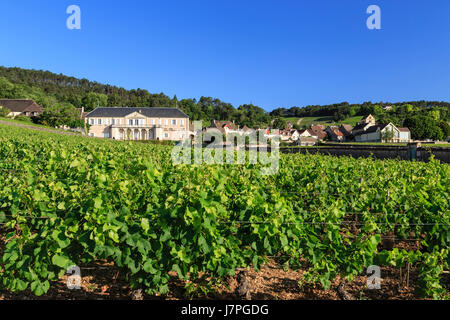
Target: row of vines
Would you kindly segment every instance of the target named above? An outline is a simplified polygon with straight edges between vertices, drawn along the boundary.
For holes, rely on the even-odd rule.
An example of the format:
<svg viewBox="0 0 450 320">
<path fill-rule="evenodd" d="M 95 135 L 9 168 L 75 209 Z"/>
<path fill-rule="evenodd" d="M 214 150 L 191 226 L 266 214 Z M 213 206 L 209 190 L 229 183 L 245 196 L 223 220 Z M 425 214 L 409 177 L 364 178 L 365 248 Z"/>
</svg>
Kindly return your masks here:
<svg viewBox="0 0 450 320">
<path fill-rule="evenodd" d="M 0 125 L 0 288 L 16 292 L 30 289 L 35 295 L 42 295 L 73 265 L 83 265 L 99 260 L 113 262 L 126 277 L 132 288 L 142 288 L 149 294 L 168 294 L 169 272 L 174 271 L 185 281 L 187 292 L 206 291 L 234 274 L 237 268 L 259 268 L 269 257 L 277 256 L 286 267 L 306 269 L 305 281 L 319 283 L 326 289 L 338 275 L 349 280 L 362 273 L 371 265 L 403 267 L 408 263 L 419 271 L 418 291 L 423 297 L 448 298 L 448 289 L 442 281 L 443 273 L 449 271 L 450 215 L 449 202 L 449 166 L 432 160 L 428 163 L 305 155 L 281 155 L 279 172 L 274 175 L 262 175 L 259 165 L 172 165 L 169 147 L 58 135 Z M 388 234 L 400 240 L 415 239 L 417 246 L 410 250 L 379 246 Z"/>
</svg>

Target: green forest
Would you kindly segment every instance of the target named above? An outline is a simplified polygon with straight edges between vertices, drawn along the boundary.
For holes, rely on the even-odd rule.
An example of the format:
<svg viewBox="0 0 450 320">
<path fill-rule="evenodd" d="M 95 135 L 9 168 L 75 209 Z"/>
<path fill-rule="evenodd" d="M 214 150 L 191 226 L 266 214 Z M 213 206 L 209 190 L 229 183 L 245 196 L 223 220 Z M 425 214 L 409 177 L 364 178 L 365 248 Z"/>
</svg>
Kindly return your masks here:
<svg viewBox="0 0 450 320">
<path fill-rule="evenodd" d="M 270 115 L 261 108 L 251 104 L 244 104 L 236 108 L 232 105 L 215 98 L 202 96 L 199 100 L 195 99 L 186 99 L 178 100 L 175 95 L 172 99 L 163 93 L 153 94 L 144 89 L 139 89 L 128 90 L 114 86 L 102 84 L 84 79 L 79 79 L 47 71 L 20 69 L 22 68 L 8 68 L 0 66 L 0 98 L 8 98 L 13 99 L 26 98 L 33 99 L 46 110 L 65 110 L 65 114 L 70 114 L 72 109 L 84 107 L 86 111 L 90 111 L 99 106 L 140 107 L 177 107 L 184 111 L 192 120 L 234 120 L 241 125 L 246 125 L 250 127 L 264 126 L 270 123 Z"/>
<path fill-rule="evenodd" d="M 151 93 L 147 90 L 138 88 L 129 90 L 119 87 L 41 70 L 31 70 L 19 68 L 0 67 L 0 98 L 19 99 L 33 99 L 46 110 L 39 120 L 53 126 L 64 124 L 72 124 L 78 120 L 79 114 L 75 108 L 85 107 L 85 111 L 90 111 L 99 106 L 158 107 L 177 107 L 184 111 L 192 120 L 202 120 L 207 123 L 213 119 L 234 121 L 241 126 L 246 125 L 250 127 L 265 127 L 273 124 L 271 120 L 275 120 L 273 126 L 282 130 L 286 125 L 286 117 L 332 116 L 335 122 L 339 122 L 351 117 L 373 114 L 379 123 L 386 123 L 391 122 L 397 126 L 404 126 L 410 128 L 413 138 L 442 140 L 449 137 L 450 102 L 428 101 L 418 101 L 391 103 L 387 102 L 365 102 L 361 104 L 351 104 L 345 102 L 328 105 L 313 105 L 301 107 L 277 108 L 270 112 L 266 112 L 263 108 L 252 104 L 244 104 L 236 107 L 217 98 L 203 96 L 198 99 L 192 98 L 178 100 L 176 95 L 171 98 L 163 93 Z"/>
</svg>

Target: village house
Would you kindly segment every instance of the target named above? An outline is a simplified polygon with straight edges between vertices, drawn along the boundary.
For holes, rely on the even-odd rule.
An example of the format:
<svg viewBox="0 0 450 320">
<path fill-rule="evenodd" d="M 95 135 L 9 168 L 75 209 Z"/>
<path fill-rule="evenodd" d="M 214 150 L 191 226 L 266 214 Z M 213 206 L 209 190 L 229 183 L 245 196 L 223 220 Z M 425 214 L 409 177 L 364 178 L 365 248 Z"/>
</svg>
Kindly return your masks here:
<svg viewBox="0 0 450 320">
<path fill-rule="evenodd" d="M 295 129 L 291 129 L 291 140 L 294 141 L 298 140 L 300 136 L 300 135 L 299 131 Z"/>
<path fill-rule="evenodd" d="M 211 126 L 208 128 L 206 128 L 206 132 L 209 129 L 218 129 L 221 133 L 226 135 L 229 133 L 233 133 L 240 132 L 238 126 L 235 125 L 234 121 L 217 121 L 213 119 L 211 122 Z"/>
<path fill-rule="evenodd" d="M 264 128 L 266 129 L 258 129 L 257 132 L 263 133 L 264 137 L 265 137 L 268 139 L 272 139 L 276 137 L 276 136 L 280 137 L 280 140 L 282 140 L 282 135 L 281 131 L 280 131 L 276 129 Z"/>
<path fill-rule="evenodd" d="M 302 136 L 296 141 L 296 145 L 301 146 L 312 146 L 317 145 L 318 141 L 318 140 L 316 136 Z"/>
<path fill-rule="evenodd" d="M 340 131 L 338 126 L 328 126 L 325 130 L 331 140 L 337 142 L 343 142 L 344 140 L 344 134 Z"/>
<path fill-rule="evenodd" d="M 399 142 L 410 142 L 411 140 L 411 134 L 409 128 L 405 127 L 398 127 L 399 132 L 399 136 L 400 140 Z"/>
<path fill-rule="evenodd" d="M 43 113 L 44 110 L 36 103 L 32 100 L 26 99 L 0 99 L 0 108 L 3 107 L 11 111 L 7 116 L 10 117 L 22 116 L 33 117 L 38 116 Z"/>
<path fill-rule="evenodd" d="M 99 107 L 85 115 L 85 121 L 90 125 L 89 136 L 93 137 L 108 138 L 119 140 L 172 140 L 179 141 L 190 137 L 189 117 L 185 113 L 178 109 L 174 108 L 153 108 L 146 107 L 142 108 L 130 107 Z"/>
<path fill-rule="evenodd" d="M 348 124 L 341 124 L 339 127 L 339 131 L 343 133 L 345 142 L 346 141 L 350 141 L 353 140 L 352 132 L 353 128 L 354 127 Z"/>
<path fill-rule="evenodd" d="M 339 142 L 343 142 L 345 139 L 344 134 L 338 129 L 334 129 L 330 131 L 330 137 L 332 141 Z"/>
<path fill-rule="evenodd" d="M 284 130 L 280 131 L 280 140 L 282 141 L 289 142 L 293 142 L 297 145 L 313 145 L 317 144 L 318 138 L 318 137 L 314 135 L 313 131 L 309 129 L 303 130 L 289 129 Z M 267 133 L 266 135 L 268 137 L 269 137 Z"/>
<path fill-rule="evenodd" d="M 289 129 L 283 129 L 285 130 L 280 130 L 279 132 L 281 142 L 282 141 L 289 141 L 291 137 L 291 133 Z"/>
<path fill-rule="evenodd" d="M 390 123 L 386 124 L 376 124 L 375 119 L 372 115 L 370 115 L 362 119 L 362 121 L 353 128 L 352 132 L 355 142 L 395 142 L 393 143 L 410 142 L 412 137 L 408 128 L 397 128 L 394 124 Z"/>
<path fill-rule="evenodd" d="M 352 135 L 355 136 L 360 133 L 366 131 L 369 127 L 377 125 L 376 124 L 375 119 L 372 115 L 368 115 L 368 116 L 362 119 L 360 123 L 359 123 L 354 127 L 352 131 Z"/>
<path fill-rule="evenodd" d="M 212 118 L 210 127 L 203 128 L 203 134 L 207 134 L 209 132 L 211 135 L 214 131 L 215 132 L 219 131 L 222 135 L 227 136 L 228 134 L 237 133 L 241 136 L 244 132 L 243 130 L 239 130 L 239 127 L 235 125 L 234 121 L 218 121 Z M 213 136 L 209 135 L 205 136 L 206 141 L 210 142 L 213 141 Z"/>
<path fill-rule="evenodd" d="M 300 134 L 298 130 L 294 129 L 286 129 L 280 131 L 280 137 L 281 141 L 297 141 L 300 136 Z"/>
<path fill-rule="evenodd" d="M 327 133 L 324 130 L 324 126 L 319 124 L 320 125 L 316 125 L 312 124 L 310 127 L 310 133 L 312 130 L 312 135 L 317 137 L 318 140 L 322 141 L 327 137 Z"/>
<path fill-rule="evenodd" d="M 370 127 L 366 130 L 358 133 L 354 135 L 356 142 L 393 142 L 397 143 L 404 142 L 410 142 L 410 133 L 408 128 L 401 128 L 401 130 L 391 123 L 386 124 L 378 124 Z M 393 132 L 389 134 L 388 132 Z"/>
<path fill-rule="evenodd" d="M 303 129 L 298 131 L 299 132 L 299 136 L 302 137 L 313 137 L 313 136 L 317 137 L 317 135 L 310 129 Z"/>
</svg>

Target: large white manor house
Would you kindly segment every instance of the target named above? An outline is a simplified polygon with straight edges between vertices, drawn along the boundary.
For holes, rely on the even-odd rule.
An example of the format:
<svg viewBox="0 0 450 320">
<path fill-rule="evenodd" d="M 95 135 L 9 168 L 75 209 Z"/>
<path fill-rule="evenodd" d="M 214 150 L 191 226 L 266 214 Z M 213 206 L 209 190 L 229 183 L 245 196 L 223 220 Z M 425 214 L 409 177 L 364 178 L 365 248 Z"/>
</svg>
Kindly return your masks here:
<svg viewBox="0 0 450 320">
<path fill-rule="evenodd" d="M 108 138 L 119 140 L 182 140 L 189 137 L 189 117 L 183 112 L 176 108 L 160 108 L 146 107 L 142 108 L 130 107 L 100 107 L 85 115 L 85 121 L 90 125 L 89 136 L 95 137 Z"/>
</svg>

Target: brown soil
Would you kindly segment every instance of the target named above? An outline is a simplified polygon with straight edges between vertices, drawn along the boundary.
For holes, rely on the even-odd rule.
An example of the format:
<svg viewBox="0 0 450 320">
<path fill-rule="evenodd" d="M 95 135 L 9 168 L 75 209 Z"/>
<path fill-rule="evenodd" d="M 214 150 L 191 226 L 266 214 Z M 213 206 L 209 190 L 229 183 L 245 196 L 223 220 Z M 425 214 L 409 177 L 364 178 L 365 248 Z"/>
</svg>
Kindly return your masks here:
<svg viewBox="0 0 450 320">
<path fill-rule="evenodd" d="M 81 268 L 82 280 L 81 289 L 69 290 L 66 285 L 68 276 L 64 276 L 57 282 L 52 284 L 48 293 L 40 297 L 34 296 L 29 290 L 19 293 L 12 293 L 8 291 L 0 291 L 0 300 L 62 299 L 64 300 L 91 299 L 110 300 L 108 299 L 130 300 L 132 291 L 124 278 L 119 274 L 116 280 L 118 269 L 111 264 L 97 262 Z M 248 278 L 251 283 L 251 295 L 253 300 L 263 300 L 267 299 L 280 300 L 300 300 L 304 299 L 313 300 L 321 299 L 334 300 L 340 300 L 337 289 L 341 281 L 340 277 L 334 280 L 329 290 L 325 290 L 319 285 L 307 285 L 299 286 L 298 281 L 302 279 L 303 271 L 284 270 L 272 259 L 268 264 L 264 265 L 259 272 L 248 270 Z M 381 290 L 368 290 L 366 283 L 367 279 L 366 275 L 360 275 L 350 282 L 345 282 L 345 289 L 354 299 L 400 299 L 404 300 L 421 299 L 414 291 L 417 280 L 417 272 L 412 268 L 409 277 L 409 286 L 406 285 L 406 273 L 404 268 L 402 282 L 400 278 L 400 270 L 388 267 L 381 267 Z M 236 277 L 227 279 L 227 285 L 218 288 L 216 293 L 198 297 L 195 299 L 220 299 L 225 300 L 238 299 L 234 293 L 238 284 Z M 164 297 L 144 295 L 144 299 L 166 299 L 171 300 L 192 298 L 185 295 L 184 282 L 177 279 L 175 274 L 171 273 L 172 279 L 170 283 L 170 294 Z M 450 278 L 447 273 L 443 282 L 450 288 Z"/>
<path fill-rule="evenodd" d="M 256 300 L 338 300 L 342 299 L 337 290 L 340 283 L 344 284 L 345 291 L 355 299 L 386 300 L 406 300 L 423 299 L 414 292 L 417 284 L 417 271 L 411 266 L 408 279 L 408 270 L 391 267 L 381 267 L 381 289 L 367 289 L 367 275 L 363 274 L 348 282 L 338 277 L 332 283 L 328 290 L 323 289 L 320 284 L 313 285 L 309 284 L 298 285 L 306 270 L 285 270 L 274 258 L 262 266 L 259 272 L 251 269 L 247 270 L 247 278 L 251 284 L 251 299 Z M 118 272 L 118 268 L 114 264 L 101 261 L 97 261 L 85 266 L 81 266 L 81 274 L 82 278 L 81 289 L 70 290 L 67 286 L 68 275 L 63 276 L 58 282 L 52 283 L 48 293 L 38 298 L 28 290 L 18 293 L 13 293 L 7 290 L 0 290 L 0 300 L 62 300 L 89 300 L 93 299 L 102 300 L 130 300 L 133 292 L 124 276 Z M 190 296 L 186 294 L 184 281 L 178 279 L 175 272 L 170 272 L 171 280 L 169 284 L 170 293 L 164 297 L 159 295 L 152 296 L 144 294 L 144 299 L 156 300 L 163 299 L 171 300 L 184 299 L 210 299 L 235 300 L 240 298 L 234 293 L 238 285 L 237 277 L 231 277 L 227 279 L 226 284 L 216 288 L 216 292 L 201 296 Z M 415 241 L 398 241 L 395 246 L 400 249 L 415 250 L 421 245 Z M 443 275 L 442 282 L 450 292 L 450 275 L 447 271 Z M 0 243 L 4 242 L 3 235 L 0 231 Z M 2 250 L 0 245 L 0 255 Z"/>
</svg>

